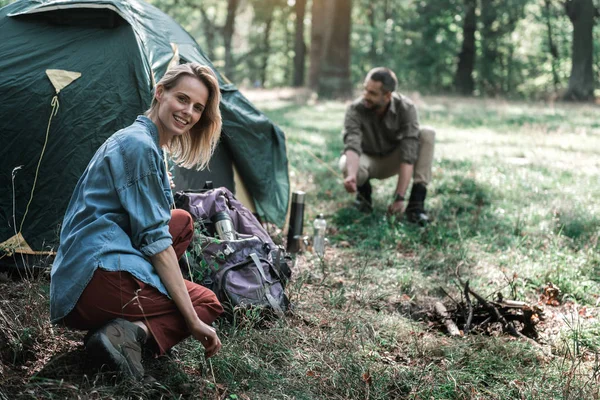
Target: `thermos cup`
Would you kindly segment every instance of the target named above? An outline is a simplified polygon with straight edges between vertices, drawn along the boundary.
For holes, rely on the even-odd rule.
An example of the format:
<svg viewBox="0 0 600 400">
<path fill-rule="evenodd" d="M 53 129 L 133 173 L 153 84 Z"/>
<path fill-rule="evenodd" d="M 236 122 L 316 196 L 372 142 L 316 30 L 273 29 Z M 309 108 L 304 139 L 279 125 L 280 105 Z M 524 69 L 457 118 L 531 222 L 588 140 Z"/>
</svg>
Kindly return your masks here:
<svg viewBox="0 0 600 400">
<path fill-rule="evenodd" d="M 297 191 L 292 193 L 292 199 L 290 216 L 287 239 L 287 251 L 294 254 L 300 250 L 300 242 L 302 239 L 303 226 L 304 206 L 305 192 L 301 191 Z"/>
<path fill-rule="evenodd" d="M 224 211 L 220 211 L 213 215 L 212 220 L 213 224 L 214 224 L 217 237 L 222 240 L 227 240 L 231 241 L 236 239 L 236 233 L 233 224 L 232 220 L 228 213 Z"/>
</svg>

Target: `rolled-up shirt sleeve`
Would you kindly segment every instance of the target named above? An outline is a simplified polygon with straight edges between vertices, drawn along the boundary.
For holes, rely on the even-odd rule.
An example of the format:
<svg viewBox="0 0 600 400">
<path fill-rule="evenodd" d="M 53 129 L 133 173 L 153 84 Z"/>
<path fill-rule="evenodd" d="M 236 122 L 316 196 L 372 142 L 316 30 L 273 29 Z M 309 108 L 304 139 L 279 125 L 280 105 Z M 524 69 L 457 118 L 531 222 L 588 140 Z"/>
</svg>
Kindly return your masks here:
<svg viewBox="0 0 600 400">
<path fill-rule="evenodd" d="M 362 153 L 362 133 L 360 120 L 356 110 L 355 110 L 351 104 L 346 111 L 344 122 L 344 126 L 342 134 L 344 143 L 344 152 L 351 150 L 355 152 L 359 155 L 363 154 Z"/>
<path fill-rule="evenodd" d="M 127 175 L 127 180 L 125 184 L 117 189 L 121 204 L 129 218 L 130 236 L 133 246 L 146 256 L 150 257 L 163 251 L 172 245 L 172 237 L 169 232 L 168 224 L 171 218 L 169 197 L 165 192 L 164 178 L 159 170 L 161 166 L 155 159 L 160 160 L 158 155 L 154 155 L 152 149 L 139 149 L 139 150 L 125 156 L 125 160 Z"/>
<path fill-rule="evenodd" d="M 128 212 L 131 231 L 131 238 L 133 246 L 138 249 L 145 255 L 149 257 L 159 253 L 165 250 L 172 245 L 172 238 L 169 232 L 169 228 L 168 224 L 171 217 L 170 210 L 158 178 L 154 173 L 140 178 L 132 185 L 124 189 L 120 194 L 122 205 Z"/>
<path fill-rule="evenodd" d="M 408 164 L 415 164 L 418 157 L 420 128 L 419 120 L 417 110 L 413 103 L 409 103 L 399 116 L 400 120 L 403 122 L 400 131 L 402 135 L 400 139 L 401 155 L 401 162 Z"/>
<path fill-rule="evenodd" d="M 400 141 L 400 162 L 402 163 L 414 165 L 417 161 L 419 148 L 419 139 L 414 137 L 406 137 Z"/>
<path fill-rule="evenodd" d="M 403 112 L 401 118 L 403 122 L 403 126 L 401 130 L 403 133 L 403 138 L 419 138 L 420 127 L 418 115 L 416 107 L 411 103 Z"/>
</svg>

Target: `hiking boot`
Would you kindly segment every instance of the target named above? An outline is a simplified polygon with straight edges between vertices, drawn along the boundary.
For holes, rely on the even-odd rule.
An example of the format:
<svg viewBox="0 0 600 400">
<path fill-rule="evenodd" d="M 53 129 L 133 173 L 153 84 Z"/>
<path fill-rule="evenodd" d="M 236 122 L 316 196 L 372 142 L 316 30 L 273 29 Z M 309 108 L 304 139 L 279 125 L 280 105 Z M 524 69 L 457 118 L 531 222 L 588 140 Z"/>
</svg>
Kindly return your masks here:
<svg viewBox="0 0 600 400">
<path fill-rule="evenodd" d="M 370 182 L 367 180 L 365 183 L 357 188 L 358 192 L 354 204 L 357 209 L 362 212 L 372 212 L 372 188 Z"/>
<path fill-rule="evenodd" d="M 425 226 L 429 222 L 429 218 L 424 208 L 424 204 L 427 193 L 427 189 L 425 185 L 421 183 L 413 184 L 410 197 L 409 202 L 406 208 L 405 213 L 406 217 L 409 222 L 417 224 L 421 226 Z"/>
<path fill-rule="evenodd" d="M 142 328 L 131 322 L 119 318 L 109 322 L 97 330 L 88 335 L 85 342 L 85 346 L 88 353 L 94 361 L 100 365 L 106 365 L 118 372 L 123 376 L 141 380 L 144 375 L 144 369 L 142 365 L 142 345 L 146 339 L 146 334 Z"/>
</svg>

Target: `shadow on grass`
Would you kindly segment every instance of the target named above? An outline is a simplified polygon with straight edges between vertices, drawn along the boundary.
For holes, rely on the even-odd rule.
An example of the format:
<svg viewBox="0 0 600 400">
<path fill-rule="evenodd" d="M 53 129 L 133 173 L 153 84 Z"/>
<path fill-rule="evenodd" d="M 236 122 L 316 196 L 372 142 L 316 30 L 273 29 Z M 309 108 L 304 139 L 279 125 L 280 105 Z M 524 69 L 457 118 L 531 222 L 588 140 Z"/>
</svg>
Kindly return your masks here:
<svg viewBox="0 0 600 400">
<path fill-rule="evenodd" d="M 113 371 L 108 370 L 104 367 L 99 367 L 92 362 L 87 355 L 83 346 L 74 350 L 58 354 L 47 361 L 43 368 L 26 383 L 27 390 L 35 397 L 42 398 L 79 398 L 83 393 L 101 398 L 139 398 L 152 399 L 175 398 L 200 398 L 208 392 L 206 382 L 193 375 L 188 374 L 181 364 L 165 356 L 159 358 L 145 357 L 144 362 L 146 373 L 145 381 L 139 382 L 120 377 Z"/>
<path fill-rule="evenodd" d="M 410 224 L 405 220 L 385 215 L 387 201 L 375 198 L 375 211 L 370 214 L 363 214 L 351 207 L 340 208 L 334 215 L 334 222 L 340 229 L 334 240 L 348 242 L 361 253 L 377 255 L 387 251 L 417 254 L 418 258 L 415 266 L 425 275 L 436 273 L 449 278 L 453 276 L 457 266 L 467 267 L 474 263 L 469 258 L 464 242 L 481 237 L 489 246 L 501 249 L 513 244 L 521 238 L 518 222 L 495 213 L 491 203 L 501 195 L 469 174 L 473 164 L 467 161 L 455 161 L 443 160 L 440 167 L 447 172 L 432 185 L 429 196 L 431 207 L 429 211 L 431 222 L 424 228 Z"/>
</svg>

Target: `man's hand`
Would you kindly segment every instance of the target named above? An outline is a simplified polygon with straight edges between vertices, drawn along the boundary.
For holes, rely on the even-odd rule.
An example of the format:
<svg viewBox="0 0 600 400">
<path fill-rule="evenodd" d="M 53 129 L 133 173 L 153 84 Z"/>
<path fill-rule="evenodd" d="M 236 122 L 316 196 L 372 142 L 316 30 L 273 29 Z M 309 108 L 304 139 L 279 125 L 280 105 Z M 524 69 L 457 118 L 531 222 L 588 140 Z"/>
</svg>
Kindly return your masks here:
<svg viewBox="0 0 600 400">
<path fill-rule="evenodd" d="M 388 207 L 388 214 L 393 215 L 401 216 L 403 214 L 405 207 L 404 201 L 400 200 L 402 201 L 395 201 L 391 203 Z"/>
<path fill-rule="evenodd" d="M 343 183 L 345 188 L 348 193 L 355 193 L 357 190 L 357 181 L 356 176 L 349 176 L 345 178 Z"/>
<path fill-rule="evenodd" d="M 215 330 L 211 327 L 198 319 L 198 323 L 194 324 L 194 326 L 190 328 L 191 333 L 193 337 L 201 342 L 205 349 L 205 357 L 209 358 L 216 354 L 221 348 L 221 342 L 217 335 Z"/>
</svg>

